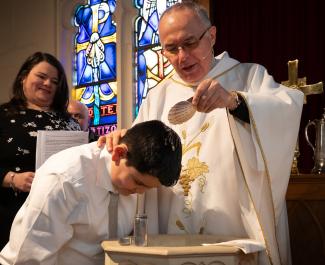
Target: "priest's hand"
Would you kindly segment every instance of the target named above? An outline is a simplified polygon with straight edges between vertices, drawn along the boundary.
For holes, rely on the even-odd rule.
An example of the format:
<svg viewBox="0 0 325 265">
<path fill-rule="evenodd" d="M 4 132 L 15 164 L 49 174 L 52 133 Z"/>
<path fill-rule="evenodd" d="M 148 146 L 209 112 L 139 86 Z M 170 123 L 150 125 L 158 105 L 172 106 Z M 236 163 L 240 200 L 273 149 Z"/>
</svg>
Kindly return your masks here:
<svg viewBox="0 0 325 265">
<path fill-rule="evenodd" d="M 230 92 L 223 88 L 220 83 L 216 80 L 212 79 L 206 79 L 199 84 L 193 97 L 192 104 L 196 107 L 197 111 L 202 112 L 208 113 L 217 108 L 227 108 L 232 109 L 237 106 L 237 97 L 234 92 Z"/>
<path fill-rule="evenodd" d="M 99 137 L 97 144 L 98 147 L 102 147 L 106 142 L 106 147 L 108 151 L 108 152 L 112 152 L 113 148 L 117 145 L 120 139 L 120 138 L 124 136 L 127 130 L 128 129 L 122 129 L 120 130 L 116 130 L 106 135 Z"/>
</svg>

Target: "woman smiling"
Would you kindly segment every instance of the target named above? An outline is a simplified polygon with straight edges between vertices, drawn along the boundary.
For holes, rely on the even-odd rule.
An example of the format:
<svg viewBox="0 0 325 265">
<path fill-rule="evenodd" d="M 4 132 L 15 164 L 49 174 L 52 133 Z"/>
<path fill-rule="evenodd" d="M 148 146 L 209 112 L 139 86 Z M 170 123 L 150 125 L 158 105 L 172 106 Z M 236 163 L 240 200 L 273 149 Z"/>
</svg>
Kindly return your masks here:
<svg viewBox="0 0 325 265">
<path fill-rule="evenodd" d="M 12 221 L 16 213 L 25 200 L 30 190 L 34 176 L 37 130 L 80 130 L 78 123 L 71 119 L 67 111 L 69 92 L 65 72 L 60 62 L 53 56 L 46 53 L 37 52 L 27 58 L 21 67 L 14 81 L 12 89 L 12 97 L 10 101 L 0 106 L 0 145 L 3 149 L 0 155 L 0 178 L 1 182 L 0 201 L 0 249 L 6 244 L 9 238 L 9 233 Z"/>
</svg>

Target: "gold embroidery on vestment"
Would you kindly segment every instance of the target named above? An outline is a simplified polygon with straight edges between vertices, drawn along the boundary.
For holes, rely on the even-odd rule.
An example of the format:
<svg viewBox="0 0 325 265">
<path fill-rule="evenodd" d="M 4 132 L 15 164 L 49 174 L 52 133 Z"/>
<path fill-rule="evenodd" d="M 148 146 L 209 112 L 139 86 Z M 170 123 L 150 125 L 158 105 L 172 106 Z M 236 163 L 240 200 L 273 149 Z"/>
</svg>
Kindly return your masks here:
<svg viewBox="0 0 325 265">
<path fill-rule="evenodd" d="M 186 229 L 183 223 L 178 219 L 176 221 L 176 226 L 181 230 L 188 234 L 189 233 Z"/>
<path fill-rule="evenodd" d="M 178 230 L 184 231 L 184 233 L 188 234 L 190 233 L 186 228 L 184 224 L 182 223 L 180 219 L 176 219 L 176 223 L 175 221 L 176 226 L 180 229 Z M 204 228 L 206 224 L 206 220 L 204 216 L 202 219 L 202 222 L 198 231 L 196 232 L 199 234 L 204 234 Z"/>
<path fill-rule="evenodd" d="M 183 140 L 182 151 L 183 155 L 191 150 L 195 151 L 194 155 L 187 160 L 187 164 L 182 167 L 182 170 L 180 175 L 179 182 L 183 190 L 184 194 L 184 207 L 183 211 L 186 215 L 190 215 L 192 212 L 192 198 L 190 190 L 193 182 L 197 180 L 200 190 L 203 193 L 207 182 L 205 174 L 209 172 L 209 168 L 207 164 L 199 159 L 199 155 L 202 144 L 200 141 L 195 141 L 198 137 L 201 134 L 207 130 L 209 126 L 209 123 L 204 123 L 200 130 L 192 139 L 187 142 L 187 133 L 185 129 L 181 133 Z"/>
</svg>

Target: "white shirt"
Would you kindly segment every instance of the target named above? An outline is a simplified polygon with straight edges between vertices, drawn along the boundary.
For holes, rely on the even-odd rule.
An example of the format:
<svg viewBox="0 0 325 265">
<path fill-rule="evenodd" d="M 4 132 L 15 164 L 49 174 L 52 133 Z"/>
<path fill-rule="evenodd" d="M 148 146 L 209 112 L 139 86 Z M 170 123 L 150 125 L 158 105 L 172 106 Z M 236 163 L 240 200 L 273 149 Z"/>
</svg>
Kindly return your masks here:
<svg viewBox="0 0 325 265">
<path fill-rule="evenodd" d="M 249 237 L 257 240 L 266 245 L 266 251 L 259 256 L 259 264 L 290 264 L 290 255 L 285 202 L 285 195 L 288 183 L 293 154 L 296 143 L 303 102 L 303 95 L 300 91 L 288 88 L 276 83 L 263 66 L 256 64 L 240 64 L 225 53 L 216 57 L 217 63 L 205 78 L 214 78 L 228 91 L 238 91 L 246 101 L 250 117 L 250 125 L 231 116 L 225 108 L 213 110 L 209 113 L 196 112 L 190 120 L 180 125 L 171 125 L 168 120 L 168 113 L 171 107 L 178 102 L 192 97 L 195 91 L 195 84 L 186 84 L 176 73 L 149 92 L 141 107 L 135 123 L 147 120 L 158 119 L 170 126 L 178 133 L 182 140 L 183 150 L 181 177 L 177 185 L 170 189 L 161 187 L 155 195 L 152 190 L 147 196 L 146 202 L 147 212 L 151 220 L 158 220 L 156 232 L 171 233 L 203 233 L 237 237 Z"/>
<path fill-rule="evenodd" d="M 109 191 L 114 191 L 111 181 L 109 172 L 111 157 L 105 148 L 101 149 L 97 147 L 97 143 L 95 142 L 65 150 L 50 157 L 36 173 L 30 193 L 26 201 L 17 214 L 12 226 L 9 242 L 0 253 L 0 263 L 4 265 L 9 264 L 22 264 L 27 265 L 46 264 L 73 265 L 104 264 L 104 253 L 100 245 L 102 241 L 108 239 L 108 206 L 110 198 Z M 120 195 L 118 206 L 118 236 L 125 236 L 131 233 L 136 204 L 136 195 L 124 196 Z"/>
</svg>

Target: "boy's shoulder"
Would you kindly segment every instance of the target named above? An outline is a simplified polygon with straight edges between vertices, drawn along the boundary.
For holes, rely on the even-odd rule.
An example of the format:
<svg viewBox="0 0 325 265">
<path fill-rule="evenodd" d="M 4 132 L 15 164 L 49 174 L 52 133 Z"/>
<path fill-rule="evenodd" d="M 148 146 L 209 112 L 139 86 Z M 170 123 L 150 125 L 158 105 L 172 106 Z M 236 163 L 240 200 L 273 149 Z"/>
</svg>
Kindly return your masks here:
<svg viewBox="0 0 325 265">
<path fill-rule="evenodd" d="M 76 177 L 80 177 L 84 176 L 81 174 L 85 169 L 90 170 L 95 167 L 96 161 L 97 161 L 102 150 L 101 148 L 97 147 L 97 142 L 89 143 L 68 148 L 54 154 L 47 159 L 44 163 L 37 171 L 42 174 L 54 174 L 61 175 L 69 177 L 75 176 Z"/>
</svg>

